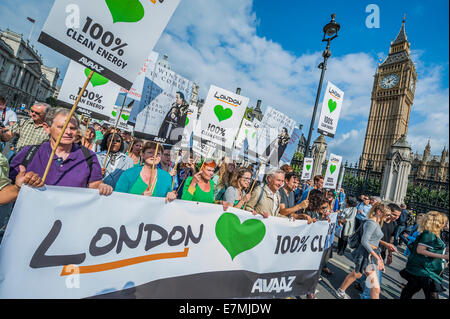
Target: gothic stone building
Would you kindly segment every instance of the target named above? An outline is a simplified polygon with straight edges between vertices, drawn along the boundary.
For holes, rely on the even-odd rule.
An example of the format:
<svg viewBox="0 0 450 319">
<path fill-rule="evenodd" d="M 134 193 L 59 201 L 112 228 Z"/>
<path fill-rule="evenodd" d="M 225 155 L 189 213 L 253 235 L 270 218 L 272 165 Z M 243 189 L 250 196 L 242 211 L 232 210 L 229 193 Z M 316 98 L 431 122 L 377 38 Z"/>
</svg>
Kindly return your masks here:
<svg viewBox="0 0 450 319">
<path fill-rule="evenodd" d="M 411 166 L 411 170 L 410 177 L 422 179 L 426 179 L 444 182 L 448 182 L 449 174 L 448 168 L 449 164 L 448 150 L 444 148 L 440 156 L 436 155 L 431 155 L 431 149 L 429 141 L 424 150 L 423 155 L 414 154 L 413 159 Z"/>
</svg>

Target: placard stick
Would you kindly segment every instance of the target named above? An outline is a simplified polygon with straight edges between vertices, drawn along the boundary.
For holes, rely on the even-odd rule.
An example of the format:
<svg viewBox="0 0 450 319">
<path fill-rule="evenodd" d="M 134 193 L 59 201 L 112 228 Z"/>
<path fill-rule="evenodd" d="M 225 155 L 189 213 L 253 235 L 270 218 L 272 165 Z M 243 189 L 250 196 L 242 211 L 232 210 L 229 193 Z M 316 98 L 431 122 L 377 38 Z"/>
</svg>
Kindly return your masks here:
<svg viewBox="0 0 450 319">
<path fill-rule="evenodd" d="M 130 144 L 129 149 L 128 147 L 127 153 L 130 153 L 134 144 L 135 140 L 133 137 L 131 144 L 130 142 Z"/>
<path fill-rule="evenodd" d="M 154 172 L 156 158 L 158 153 L 159 143 L 156 143 L 156 147 L 155 152 L 153 159 L 152 167 L 150 175 L 149 183 L 147 188 L 145 192 L 148 192 L 152 187 L 154 191 L 155 184 L 154 186 L 153 184 L 153 170 Z"/>
<path fill-rule="evenodd" d="M 90 121 L 91 118 L 89 116 L 87 119 L 86 128 L 84 136 L 82 140 L 82 145 L 84 145 L 85 141 L 86 143 L 88 129 Z"/>
<path fill-rule="evenodd" d="M 108 157 L 114 138 L 115 133 L 113 133 L 111 137 L 111 140 L 109 144 L 107 152 L 105 158 L 102 168 L 102 176 L 105 169 Z M 125 95 L 120 111 L 119 115 L 118 115 L 114 129 L 114 131 L 116 131 L 118 124 L 120 120 L 121 114 L 122 114 L 126 99 L 126 97 Z"/>
<path fill-rule="evenodd" d="M 175 164 L 173 169 L 175 170 L 176 173 L 177 166 L 179 162 L 179 159 L 181 150 L 179 150 L 177 156 L 177 160 Z M 174 187 L 175 177 L 174 175 L 172 178 L 172 184 L 171 189 L 173 190 Z"/>
<path fill-rule="evenodd" d="M 188 176 L 187 172 L 186 174 L 179 186 L 176 192 L 178 193 L 181 188 L 181 187 L 186 180 Z M 197 162 L 198 158 L 197 154 L 196 157 L 194 161 L 194 166 L 196 162 Z M 201 168 L 202 170 L 203 166 L 203 164 Z M 195 173 L 194 174 L 195 176 Z"/>
<path fill-rule="evenodd" d="M 45 170 L 43 175 L 42 180 L 45 184 L 46 179 L 54 157 L 56 150 L 69 123 L 85 90 L 92 77 L 95 71 L 91 70 L 82 88 L 79 93 L 77 98 L 68 116 L 67 117 L 62 129 L 57 139 L 53 148 L 52 147 L 52 152 L 50 156 Z"/>
</svg>

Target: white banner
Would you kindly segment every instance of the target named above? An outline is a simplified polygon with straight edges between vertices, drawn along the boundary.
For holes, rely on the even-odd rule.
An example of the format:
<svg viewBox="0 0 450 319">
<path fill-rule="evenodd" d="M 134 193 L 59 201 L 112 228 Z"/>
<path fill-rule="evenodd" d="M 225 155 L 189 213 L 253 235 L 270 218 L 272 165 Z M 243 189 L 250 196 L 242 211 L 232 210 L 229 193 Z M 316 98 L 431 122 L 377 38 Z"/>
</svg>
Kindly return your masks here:
<svg viewBox="0 0 450 319">
<path fill-rule="evenodd" d="M 190 148 L 191 144 L 191 139 L 194 128 L 197 122 L 198 112 L 198 106 L 194 104 L 190 104 L 188 109 L 187 114 L 185 126 L 183 132 L 183 136 L 180 145 L 183 149 Z"/>
<path fill-rule="evenodd" d="M 344 92 L 342 91 L 330 82 L 328 82 L 325 93 L 321 111 L 319 119 L 318 128 L 318 132 L 326 136 L 333 137 L 335 135 L 343 101 L 344 96 Z"/>
<path fill-rule="evenodd" d="M 283 218 L 254 216 L 248 212 L 232 208 L 224 213 L 221 205 L 217 205 L 176 200 L 166 205 L 164 198 L 147 197 L 114 192 L 110 197 L 99 196 L 97 190 L 79 188 L 46 186 L 46 189 L 34 189 L 24 186 L 21 190 L 0 248 L 0 298 L 74 298 L 99 297 L 144 298 L 222 298 L 264 296 L 283 297 L 313 292 L 318 281 L 318 270 L 322 256 L 334 228 L 336 214 L 332 215 L 332 222 L 322 221 L 307 225 L 305 221 L 291 221 Z"/>
<path fill-rule="evenodd" d="M 54 2 L 43 28 L 38 41 L 73 60 L 78 62 L 125 88 L 130 89 L 143 62 L 156 43 L 178 5 L 181 0 L 161 1 L 126 1 L 108 0 L 102 1 L 80 0 L 59 0 Z"/>
<path fill-rule="evenodd" d="M 248 104 L 249 98 L 242 96 L 218 87 L 211 85 L 200 116 L 197 124 L 194 130 L 194 144 L 197 150 L 201 144 L 205 150 L 204 144 L 208 149 L 222 147 L 231 154 L 235 137 L 238 132 L 240 125 L 242 119 Z"/>
<path fill-rule="evenodd" d="M 303 161 L 303 165 L 302 172 L 301 180 L 310 180 L 312 177 L 314 158 L 305 157 Z"/>
<path fill-rule="evenodd" d="M 92 118 L 103 120 L 108 120 L 111 115 L 116 98 L 120 91 L 120 86 L 97 73 L 94 73 L 79 102 L 76 111 L 79 113 L 84 114 Z M 71 61 L 65 75 L 58 97 L 58 104 L 71 109 L 81 89 L 91 70 L 84 66 L 73 61 Z"/>
<path fill-rule="evenodd" d="M 324 183 L 323 188 L 328 189 L 335 189 L 337 185 L 339 176 L 340 166 L 341 168 L 342 157 L 334 154 L 330 153 L 330 155 L 324 179 Z"/>
</svg>

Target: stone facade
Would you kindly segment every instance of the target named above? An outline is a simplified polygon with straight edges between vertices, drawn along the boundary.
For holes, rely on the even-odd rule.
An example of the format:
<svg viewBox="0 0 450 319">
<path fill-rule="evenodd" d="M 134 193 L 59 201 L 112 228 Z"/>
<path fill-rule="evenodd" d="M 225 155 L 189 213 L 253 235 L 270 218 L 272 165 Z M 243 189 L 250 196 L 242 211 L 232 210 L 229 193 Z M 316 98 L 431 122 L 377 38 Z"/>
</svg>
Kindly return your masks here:
<svg viewBox="0 0 450 319">
<path fill-rule="evenodd" d="M 379 65 L 374 78 L 371 100 L 371 107 L 366 132 L 363 150 L 360 160 L 360 168 L 364 170 L 369 159 L 373 161 L 373 169 L 376 171 L 382 171 L 385 165 L 386 160 L 386 156 L 394 142 L 398 140 L 402 135 L 407 135 L 410 118 L 411 109 L 413 102 L 417 79 L 417 75 L 415 67 L 410 57 L 410 44 L 407 40 L 405 29 L 405 20 L 397 37 L 391 44 L 388 57 Z"/>
<path fill-rule="evenodd" d="M 56 84 L 59 77 L 59 70 L 56 68 L 49 68 L 43 64 L 42 56 L 38 54 L 37 50 L 29 42 L 22 39 L 22 35 L 7 29 L 6 31 L 0 30 L 0 94 L 6 98 L 8 106 L 12 108 L 20 107 L 23 103 L 29 108 L 36 101 L 44 101 L 55 94 Z"/>
<path fill-rule="evenodd" d="M 314 159 L 313 166 L 313 170 L 312 177 L 316 176 L 317 175 L 322 175 L 323 165 L 327 158 L 327 143 L 325 139 L 324 135 L 321 134 L 313 143 L 311 153 L 311 155 Z"/>
<path fill-rule="evenodd" d="M 441 155 L 431 155 L 431 147 L 429 141 L 424 150 L 423 155 L 419 155 L 418 153 L 414 154 L 412 162 L 411 177 L 415 178 L 424 179 L 434 180 L 435 181 L 448 182 L 449 174 L 448 168 L 449 164 L 448 150 L 445 147 L 442 151 Z"/>
</svg>

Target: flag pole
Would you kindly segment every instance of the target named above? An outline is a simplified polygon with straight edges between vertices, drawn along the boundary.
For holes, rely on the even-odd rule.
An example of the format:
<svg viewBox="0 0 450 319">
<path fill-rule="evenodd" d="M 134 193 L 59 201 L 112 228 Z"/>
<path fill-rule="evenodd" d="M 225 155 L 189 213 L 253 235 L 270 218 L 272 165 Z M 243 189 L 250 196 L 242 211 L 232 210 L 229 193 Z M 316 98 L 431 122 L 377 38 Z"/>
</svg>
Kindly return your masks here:
<svg viewBox="0 0 450 319">
<path fill-rule="evenodd" d="M 45 184 L 46 179 L 54 157 L 57 147 L 58 147 L 62 137 L 73 115 L 82 96 L 84 92 L 94 73 L 94 72 L 92 69 L 79 93 L 77 98 L 68 116 L 67 117 L 63 127 L 57 139 L 53 148 L 52 147 L 52 152 L 49 158 L 42 180 Z"/>
</svg>

